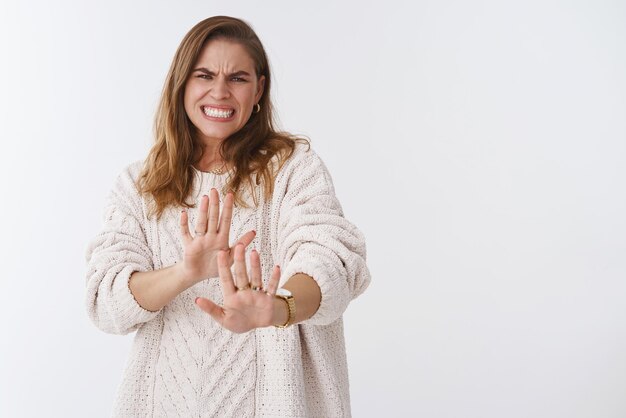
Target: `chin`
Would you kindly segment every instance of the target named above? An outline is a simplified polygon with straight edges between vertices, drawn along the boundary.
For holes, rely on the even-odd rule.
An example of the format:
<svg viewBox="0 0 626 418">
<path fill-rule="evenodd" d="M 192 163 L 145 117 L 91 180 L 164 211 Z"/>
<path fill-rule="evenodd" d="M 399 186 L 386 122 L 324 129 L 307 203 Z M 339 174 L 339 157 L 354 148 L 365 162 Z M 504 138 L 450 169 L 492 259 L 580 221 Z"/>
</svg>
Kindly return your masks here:
<svg viewBox="0 0 626 418">
<path fill-rule="evenodd" d="M 237 131 L 216 131 L 212 130 L 214 131 L 208 131 L 202 132 L 203 136 L 206 138 L 217 141 L 222 141 Z"/>
</svg>

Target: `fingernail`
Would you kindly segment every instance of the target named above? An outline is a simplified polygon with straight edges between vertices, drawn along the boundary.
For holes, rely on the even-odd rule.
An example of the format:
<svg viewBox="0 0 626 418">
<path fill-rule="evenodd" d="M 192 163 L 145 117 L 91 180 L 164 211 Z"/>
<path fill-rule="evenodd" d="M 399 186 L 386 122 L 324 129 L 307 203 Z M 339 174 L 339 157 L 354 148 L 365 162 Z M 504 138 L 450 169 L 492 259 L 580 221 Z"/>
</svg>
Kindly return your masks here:
<svg viewBox="0 0 626 418">
<path fill-rule="evenodd" d="M 196 303 L 197 305 L 197 303 L 200 298 L 198 297 L 196 297 L 194 303 Z"/>
</svg>

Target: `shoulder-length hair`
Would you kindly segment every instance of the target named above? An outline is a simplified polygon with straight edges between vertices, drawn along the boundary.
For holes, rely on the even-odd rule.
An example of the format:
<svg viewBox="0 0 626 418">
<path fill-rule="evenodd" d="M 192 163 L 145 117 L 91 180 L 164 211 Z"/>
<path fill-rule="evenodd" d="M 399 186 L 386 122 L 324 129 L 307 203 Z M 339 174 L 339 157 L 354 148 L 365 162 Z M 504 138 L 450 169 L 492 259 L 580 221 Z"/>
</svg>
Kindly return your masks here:
<svg viewBox="0 0 626 418">
<path fill-rule="evenodd" d="M 144 195 L 151 195 L 153 201 L 150 214 L 159 217 L 170 204 L 189 208 L 196 206 L 186 200 L 192 189 L 195 173 L 192 165 L 198 161 L 202 154 L 202 145 L 195 137 L 195 128 L 186 113 L 184 106 L 184 95 L 186 83 L 204 46 L 212 39 L 225 39 L 239 43 L 244 47 L 254 62 L 257 77 L 265 76 L 264 91 L 259 101 L 260 111 L 252 114 L 246 124 L 238 131 L 221 142 L 220 153 L 224 161 L 234 166 L 234 172 L 227 182 L 225 189 L 234 193 L 236 205 L 248 206 L 248 202 L 243 198 L 242 189 L 249 186 L 255 205 L 259 203 L 253 190 L 256 185 L 261 185 L 267 196 L 272 194 L 276 175 L 281 166 L 292 154 L 299 138 L 284 132 L 278 132 L 275 128 L 272 104 L 270 98 L 271 84 L 270 69 L 266 53 L 261 42 L 250 26 L 242 20 L 224 16 L 215 16 L 199 22 L 185 36 L 177 50 L 166 78 L 154 123 L 155 142 L 149 153 L 137 183 L 138 190 Z"/>
</svg>

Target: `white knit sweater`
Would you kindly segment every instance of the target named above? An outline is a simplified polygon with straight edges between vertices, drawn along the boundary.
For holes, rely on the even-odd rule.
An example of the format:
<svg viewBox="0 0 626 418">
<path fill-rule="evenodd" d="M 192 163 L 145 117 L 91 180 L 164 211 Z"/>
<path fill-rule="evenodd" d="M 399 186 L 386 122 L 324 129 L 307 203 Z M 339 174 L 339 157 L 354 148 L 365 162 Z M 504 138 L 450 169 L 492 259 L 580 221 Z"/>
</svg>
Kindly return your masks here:
<svg viewBox="0 0 626 418">
<path fill-rule="evenodd" d="M 350 417 L 348 376 L 343 331 L 342 315 L 349 302 L 365 290 L 370 279 L 365 260 L 365 241 L 359 230 L 344 218 L 328 172 L 320 158 L 305 145 L 298 144 L 294 154 L 278 173 L 272 198 L 266 200 L 258 189 L 261 204 L 256 208 L 235 207 L 231 229 L 231 243 L 253 228 L 258 232 L 249 249 L 256 248 L 260 254 L 264 283 L 268 279 L 273 265 L 280 264 L 282 268 L 281 284 L 297 272 L 306 273 L 316 280 L 322 291 L 321 305 L 313 318 L 282 330 L 271 326 L 242 334 L 234 334 L 222 328 L 193 303 L 199 295 L 222 303 L 219 280 L 208 279 L 183 292 L 157 313 L 145 310 L 134 300 L 127 283 L 132 272 L 165 268 L 182 259 L 182 248 L 179 229 L 180 207 L 168 208 L 160 220 L 147 216 L 147 201 L 138 194 L 135 183 L 142 165 L 137 161 L 121 173 L 108 199 L 103 230 L 89 245 L 86 302 L 89 315 L 97 327 L 108 333 L 121 334 L 137 331 L 114 409 L 114 416 L 127 417 Z M 227 177 L 197 171 L 191 198 L 196 202 L 214 186 L 220 191 Z M 190 223 L 195 226 L 197 209 L 189 209 Z"/>
</svg>

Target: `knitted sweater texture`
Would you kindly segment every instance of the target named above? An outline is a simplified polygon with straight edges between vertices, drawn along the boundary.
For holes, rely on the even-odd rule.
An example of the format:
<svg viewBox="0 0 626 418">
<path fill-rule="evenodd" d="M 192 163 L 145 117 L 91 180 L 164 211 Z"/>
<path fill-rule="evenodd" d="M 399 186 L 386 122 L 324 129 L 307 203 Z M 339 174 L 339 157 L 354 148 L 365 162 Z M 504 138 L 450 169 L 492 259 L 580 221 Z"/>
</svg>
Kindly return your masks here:
<svg viewBox="0 0 626 418">
<path fill-rule="evenodd" d="M 256 248 L 261 257 L 263 279 L 266 284 L 275 263 L 281 265 L 281 285 L 296 273 L 304 273 L 314 278 L 321 289 L 322 299 L 318 311 L 310 319 L 285 329 L 270 327 L 256 329 L 244 334 L 234 334 L 220 326 L 193 304 L 197 296 L 207 297 L 218 303 L 223 302 L 219 279 L 209 278 L 184 291 L 158 312 L 147 311 L 137 303 L 127 285 L 132 272 L 161 269 L 181 261 L 183 252 L 179 223 L 180 207 L 169 207 L 158 221 L 148 214 L 149 201 L 138 193 L 135 182 L 142 167 L 142 162 L 132 164 L 120 174 L 107 200 L 103 229 L 89 245 L 87 252 L 87 311 L 94 324 L 105 332 L 116 334 L 136 333 L 113 413 L 116 417 L 350 417 L 348 377 L 343 331 L 342 315 L 350 301 L 364 291 L 371 279 L 365 261 L 365 241 L 359 230 L 345 219 L 328 171 L 319 157 L 305 145 L 300 144 L 278 174 L 273 195 L 266 199 L 260 189 L 254 191 L 260 203 L 257 207 L 235 207 L 230 232 L 231 244 L 247 231 L 254 229 L 258 233 L 248 249 Z M 222 189 L 227 177 L 196 171 L 191 197 L 195 203 L 212 188 Z M 197 218 L 197 207 L 188 210 L 192 228 Z"/>
</svg>

